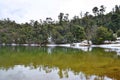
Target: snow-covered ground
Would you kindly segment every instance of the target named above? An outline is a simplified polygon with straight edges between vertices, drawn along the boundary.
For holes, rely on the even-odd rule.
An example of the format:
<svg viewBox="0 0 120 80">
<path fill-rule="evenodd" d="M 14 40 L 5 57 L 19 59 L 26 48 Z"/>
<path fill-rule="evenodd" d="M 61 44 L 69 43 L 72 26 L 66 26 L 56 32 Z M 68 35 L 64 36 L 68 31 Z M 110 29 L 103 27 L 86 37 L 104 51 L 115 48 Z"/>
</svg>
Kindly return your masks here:
<svg viewBox="0 0 120 80">
<path fill-rule="evenodd" d="M 115 48 L 120 49 L 120 44 L 104 44 L 100 45 L 93 45 L 91 46 L 96 47 L 107 48 Z"/>
</svg>

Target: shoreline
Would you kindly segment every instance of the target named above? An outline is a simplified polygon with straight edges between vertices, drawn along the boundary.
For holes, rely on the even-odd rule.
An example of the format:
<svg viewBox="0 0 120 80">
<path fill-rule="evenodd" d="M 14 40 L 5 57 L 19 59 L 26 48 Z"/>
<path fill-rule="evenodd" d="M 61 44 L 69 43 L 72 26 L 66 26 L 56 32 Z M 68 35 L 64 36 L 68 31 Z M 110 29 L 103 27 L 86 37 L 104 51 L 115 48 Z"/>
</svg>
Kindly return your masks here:
<svg viewBox="0 0 120 80">
<path fill-rule="evenodd" d="M 107 44 L 93 45 L 87 45 L 89 46 L 84 45 L 80 45 L 80 43 L 73 43 L 76 45 L 72 45 L 68 43 L 69 44 L 48 44 L 44 45 L 38 44 L 16 44 L 14 43 L 10 44 L 6 44 L 2 43 L 4 44 L 0 44 L 0 46 L 41 46 L 39 47 L 43 46 L 47 46 L 50 47 L 54 46 L 55 48 L 55 46 L 66 47 L 74 47 L 72 48 L 77 47 L 75 48 L 79 47 L 77 48 L 82 47 L 95 47 L 108 48 L 119 48 L 120 50 L 120 44 Z"/>
<path fill-rule="evenodd" d="M 105 50 L 105 51 L 109 52 L 110 51 L 114 51 L 118 54 L 116 55 L 120 55 L 120 44 L 107 44 L 95 45 L 85 46 L 87 45 L 83 46 L 84 45 L 80 46 L 79 44 L 81 43 L 74 43 L 77 45 L 71 46 L 71 44 L 48 44 L 44 45 L 36 44 L 17 44 L 13 43 L 11 44 L 0 44 L 0 46 L 14 46 L 12 47 L 16 46 L 20 46 L 31 47 L 43 47 L 41 46 L 45 47 L 44 46 L 51 48 L 58 47 L 64 47 L 76 49 L 81 49 L 83 51 L 92 51 L 92 48 L 96 48 L 94 47 L 99 48 L 104 48 Z"/>
</svg>

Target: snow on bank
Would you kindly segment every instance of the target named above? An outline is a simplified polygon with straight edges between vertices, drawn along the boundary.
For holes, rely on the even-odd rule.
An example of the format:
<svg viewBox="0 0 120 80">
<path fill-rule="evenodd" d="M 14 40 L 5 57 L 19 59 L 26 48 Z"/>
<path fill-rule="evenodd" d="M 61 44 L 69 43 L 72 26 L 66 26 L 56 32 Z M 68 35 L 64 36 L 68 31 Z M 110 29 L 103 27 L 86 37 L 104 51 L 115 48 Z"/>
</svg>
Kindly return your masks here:
<svg viewBox="0 0 120 80">
<path fill-rule="evenodd" d="M 93 45 L 91 46 L 96 47 L 107 48 L 115 48 L 120 49 L 120 44 L 104 44 L 100 45 Z"/>
</svg>

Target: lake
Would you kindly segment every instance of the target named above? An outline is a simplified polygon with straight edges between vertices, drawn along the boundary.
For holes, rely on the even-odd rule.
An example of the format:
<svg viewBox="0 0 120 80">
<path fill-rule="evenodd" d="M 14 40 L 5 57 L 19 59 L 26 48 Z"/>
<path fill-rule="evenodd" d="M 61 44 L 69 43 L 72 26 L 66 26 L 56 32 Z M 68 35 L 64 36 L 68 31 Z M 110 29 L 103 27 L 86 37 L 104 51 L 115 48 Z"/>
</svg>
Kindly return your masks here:
<svg viewBox="0 0 120 80">
<path fill-rule="evenodd" d="M 64 47 L 33 47 L 17 46 L 11 47 L 13 46 L 0 46 L 0 80 L 120 80 L 120 57 L 116 51 L 110 49 L 96 48 L 88 48 L 76 49 Z"/>
</svg>

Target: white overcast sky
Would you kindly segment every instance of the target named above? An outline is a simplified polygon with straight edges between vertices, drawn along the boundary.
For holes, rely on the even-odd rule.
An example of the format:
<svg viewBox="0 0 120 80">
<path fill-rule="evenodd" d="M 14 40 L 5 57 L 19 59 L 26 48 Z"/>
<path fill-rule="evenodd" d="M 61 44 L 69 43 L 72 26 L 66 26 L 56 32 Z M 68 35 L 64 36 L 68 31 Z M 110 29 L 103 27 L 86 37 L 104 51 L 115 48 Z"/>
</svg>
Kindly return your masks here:
<svg viewBox="0 0 120 80">
<path fill-rule="evenodd" d="M 108 8 L 106 8 L 106 12 L 107 12 L 111 11 L 114 6 L 116 5 L 120 5 L 120 0 L 0 0 L 0 19 L 9 18 L 12 20 L 16 20 L 15 21 L 20 23 L 23 22 L 28 22 L 33 19 L 33 20 L 37 20 L 41 19 L 45 20 L 47 16 L 48 17 L 51 17 L 56 20 L 58 19 L 58 16 L 60 12 L 67 13 L 69 13 L 69 17 L 71 18 L 76 15 L 79 16 L 81 11 L 84 13 L 87 11 L 91 13 L 92 13 L 92 8 L 96 6 L 99 7 L 101 6 L 99 5 L 103 5 Z"/>
</svg>

